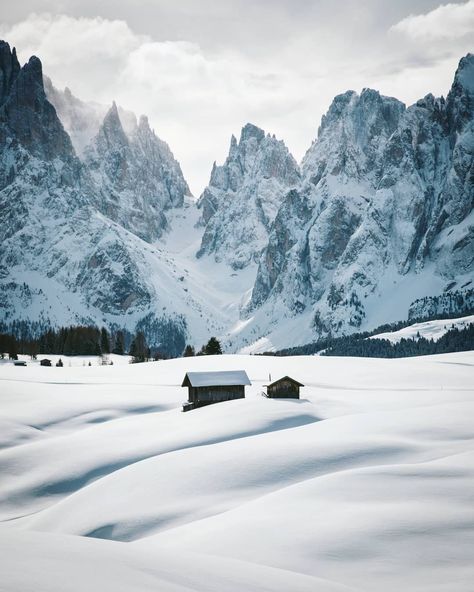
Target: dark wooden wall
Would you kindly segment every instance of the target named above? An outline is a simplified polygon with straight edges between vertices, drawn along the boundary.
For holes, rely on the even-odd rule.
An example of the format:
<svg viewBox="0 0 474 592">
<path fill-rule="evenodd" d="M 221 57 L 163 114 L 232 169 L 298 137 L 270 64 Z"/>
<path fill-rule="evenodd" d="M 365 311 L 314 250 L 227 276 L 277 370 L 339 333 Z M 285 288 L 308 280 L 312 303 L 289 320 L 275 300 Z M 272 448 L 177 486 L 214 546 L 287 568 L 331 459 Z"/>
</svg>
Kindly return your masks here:
<svg viewBox="0 0 474 592">
<path fill-rule="evenodd" d="M 231 400 L 245 397 L 245 387 L 242 385 L 237 385 L 233 386 L 217 386 L 195 387 L 188 387 L 189 393 L 189 401 L 194 402 L 213 402 Z"/>
<path fill-rule="evenodd" d="M 299 398 L 299 386 L 288 380 L 283 380 L 271 386 L 267 386 L 267 396 L 271 398 Z"/>
</svg>

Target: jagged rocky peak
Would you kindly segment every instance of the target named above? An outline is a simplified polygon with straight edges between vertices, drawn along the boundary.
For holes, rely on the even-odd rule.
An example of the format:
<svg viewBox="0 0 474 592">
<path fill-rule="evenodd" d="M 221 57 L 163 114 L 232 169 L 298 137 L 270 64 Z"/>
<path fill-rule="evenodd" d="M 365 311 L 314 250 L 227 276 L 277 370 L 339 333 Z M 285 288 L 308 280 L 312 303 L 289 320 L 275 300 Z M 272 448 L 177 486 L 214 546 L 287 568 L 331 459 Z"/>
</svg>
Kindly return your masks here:
<svg viewBox="0 0 474 592">
<path fill-rule="evenodd" d="M 142 116 L 138 123 L 134 114 L 118 107 L 114 102 L 107 112 L 98 132 L 84 152 L 84 159 L 88 168 L 94 172 L 93 179 L 96 187 L 97 203 L 99 210 L 144 240 L 151 242 L 159 238 L 167 228 L 166 209 L 182 206 L 184 199 L 190 192 L 179 165 L 166 143 L 159 139 L 151 129 L 146 117 Z"/>
<path fill-rule="evenodd" d="M 384 96 L 372 89 L 364 89 L 360 95 L 351 90 L 335 97 L 328 111 L 322 118 L 317 137 L 303 159 L 302 164 L 303 172 L 306 176 L 313 175 L 313 183 L 317 183 L 323 172 L 328 168 L 328 172 L 333 175 L 341 175 L 349 177 L 366 175 L 376 168 L 375 156 L 379 152 L 381 143 L 385 143 L 397 127 L 405 108 L 403 103 L 394 98 Z"/>
<path fill-rule="evenodd" d="M 41 61 L 36 56 L 32 56 L 24 66 L 20 69 L 16 55 L 15 50 L 10 50 L 8 43 L 2 42 L 0 54 L 1 64 L 2 101 L 1 106 L 3 124 L 3 134 L 11 133 L 19 143 L 33 155 L 51 160 L 55 158 L 66 158 L 71 159 L 75 156 L 72 145 L 57 116 L 55 109 L 48 101 L 44 91 Z"/>
<path fill-rule="evenodd" d="M 15 48 L 11 49 L 7 42 L 0 40 L 0 106 L 4 103 L 9 94 L 11 88 L 20 70 L 20 65 L 18 61 Z"/>
<path fill-rule="evenodd" d="M 97 137 L 98 146 L 103 152 L 110 151 L 119 150 L 124 147 L 128 146 L 129 142 L 122 125 L 118 110 L 115 101 L 114 101 L 105 116 Z"/>
<path fill-rule="evenodd" d="M 89 126 L 88 114 L 100 112 L 67 91 L 58 91 L 48 79 L 43 79 L 41 62 L 33 57 L 21 69 L 15 54 L 5 42 L 0 47 L 0 274 L 0 306 L 4 320 L 44 320 L 53 324 L 101 323 L 125 325 L 132 330 L 147 319 L 149 340 L 158 339 L 164 330 L 184 340 L 185 322 L 175 318 L 186 307 L 178 296 L 178 307 L 167 294 L 173 293 L 173 267 L 151 251 L 141 239 L 154 240 L 166 228 L 165 209 L 179 203 L 188 187 L 168 147 L 157 138 L 143 119 L 138 126 L 134 116 L 114 105 Z M 92 144 L 78 158 L 58 115 L 77 140 L 92 139 Z M 198 305 L 186 294 L 185 299 L 190 308 Z M 162 277 L 170 284 L 162 296 Z M 141 135 L 147 138 L 147 146 L 140 145 Z"/>
<path fill-rule="evenodd" d="M 474 228 L 472 222 L 474 198 L 474 163 L 473 56 L 469 55 L 461 60 L 452 88 L 446 100 L 428 95 L 407 109 L 401 102 L 367 89 L 360 94 L 350 91 L 336 97 L 323 119 L 317 137 L 303 160 L 303 180 L 298 188 L 287 195 L 276 217 L 266 248 L 261 256 L 255 285 L 248 309 L 253 312 L 263 305 L 262 318 L 278 319 L 305 313 L 311 315 L 314 337 L 353 331 L 365 324 L 369 327 L 381 302 L 386 302 L 386 316 L 377 320 L 394 320 L 406 314 L 409 298 L 426 290 L 454 289 L 469 280 L 474 272 Z M 399 298 L 393 298 L 399 284 L 404 286 Z"/>
<path fill-rule="evenodd" d="M 82 157 L 85 149 L 92 139 L 97 133 L 99 129 L 107 110 L 105 106 L 89 102 L 85 102 L 76 97 L 67 86 L 63 91 L 56 88 L 48 77 L 44 75 L 44 84 L 45 92 L 49 102 L 54 106 L 59 117 L 65 129 L 70 137 L 77 154 Z"/>
<path fill-rule="evenodd" d="M 469 53 L 461 59 L 454 78 L 453 84 L 448 94 L 446 104 L 448 119 L 453 133 L 457 133 L 462 129 L 464 125 L 472 119 L 474 112 L 474 54 Z"/>
<path fill-rule="evenodd" d="M 283 142 L 268 134 L 253 124 L 248 123 L 242 128 L 239 141 L 232 135 L 228 156 L 224 164 L 218 167 L 214 162 L 209 183 L 197 203 L 202 210 L 201 223 L 206 226 L 197 256 L 213 255 L 216 261 L 224 261 L 234 268 L 242 268 L 257 260 L 268 239 L 268 233 L 286 193 L 300 181 L 299 167 Z"/>
<path fill-rule="evenodd" d="M 469 53 L 461 59 L 458 66 L 455 76 L 453 84 L 453 88 L 462 87 L 466 92 L 472 96 L 474 96 L 474 53 Z"/>
</svg>

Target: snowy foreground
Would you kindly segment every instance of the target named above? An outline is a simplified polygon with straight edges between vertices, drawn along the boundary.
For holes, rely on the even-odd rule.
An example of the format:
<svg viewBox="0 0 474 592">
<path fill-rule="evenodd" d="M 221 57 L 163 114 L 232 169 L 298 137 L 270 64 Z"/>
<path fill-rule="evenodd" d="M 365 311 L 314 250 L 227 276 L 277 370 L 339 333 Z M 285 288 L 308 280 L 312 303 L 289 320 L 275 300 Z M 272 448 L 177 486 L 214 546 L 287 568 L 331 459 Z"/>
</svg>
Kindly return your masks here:
<svg viewBox="0 0 474 592">
<path fill-rule="evenodd" d="M 395 360 L 312 357 L 279 358 L 243 356 L 200 357 L 145 364 L 57 368 L 0 366 L 0 552 L 2 559 L 0 590 L 9 592 L 150 591 L 168 592 L 329 591 L 472 591 L 474 567 L 474 352 Z M 188 394 L 179 386 L 186 370 L 245 369 L 252 381 L 246 398 L 182 413 L 180 405 Z M 305 384 L 301 400 L 269 400 L 259 395 L 270 374 L 273 380 L 287 373 Z"/>
</svg>

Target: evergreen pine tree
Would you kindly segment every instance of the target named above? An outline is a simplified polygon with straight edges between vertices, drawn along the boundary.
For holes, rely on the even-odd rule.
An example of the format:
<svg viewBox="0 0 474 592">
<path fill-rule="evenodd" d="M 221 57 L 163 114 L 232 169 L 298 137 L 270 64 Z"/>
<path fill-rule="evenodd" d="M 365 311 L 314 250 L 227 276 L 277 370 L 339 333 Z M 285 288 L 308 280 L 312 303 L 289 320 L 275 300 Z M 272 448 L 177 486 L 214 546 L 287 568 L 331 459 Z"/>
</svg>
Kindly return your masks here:
<svg viewBox="0 0 474 592">
<path fill-rule="evenodd" d="M 143 332 L 138 331 L 133 339 L 131 344 L 129 353 L 133 358 L 132 362 L 135 363 L 145 362 L 147 358 L 149 352 L 145 337 Z"/>
<path fill-rule="evenodd" d="M 105 327 L 102 327 L 101 332 L 100 341 L 100 345 L 101 353 L 104 354 L 109 354 L 110 352 L 110 342 L 108 333 Z"/>
<path fill-rule="evenodd" d="M 193 346 L 189 344 L 188 345 L 187 344 L 183 353 L 183 357 L 191 357 L 195 356 L 195 350 Z"/>
<path fill-rule="evenodd" d="M 208 342 L 204 348 L 204 353 L 207 355 L 215 355 L 222 354 L 222 351 L 220 343 L 215 337 L 211 337 Z"/>
<path fill-rule="evenodd" d="M 118 331 L 115 335 L 113 353 L 119 355 L 124 355 L 125 351 L 124 336 L 123 331 Z"/>
</svg>

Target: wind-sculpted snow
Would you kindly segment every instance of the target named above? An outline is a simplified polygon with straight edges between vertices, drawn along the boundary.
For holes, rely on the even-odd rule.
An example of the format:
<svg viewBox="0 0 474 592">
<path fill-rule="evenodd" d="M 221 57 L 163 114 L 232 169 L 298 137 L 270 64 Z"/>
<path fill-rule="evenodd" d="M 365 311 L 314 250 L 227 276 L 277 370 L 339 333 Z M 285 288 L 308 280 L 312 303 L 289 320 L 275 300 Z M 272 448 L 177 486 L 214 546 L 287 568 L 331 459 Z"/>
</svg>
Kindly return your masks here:
<svg viewBox="0 0 474 592">
<path fill-rule="evenodd" d="M 469 591 L 474 573 L 471 560 L 474 535 L 471 492 L 474 485 L 472 415 L 474 411 L 473 356 L 469 352 L 399 360 L 309 357 L 207 356 L 136 365 L 44 368 L 33 362 L 23 369 L 4 361 L 0 366 L 0 418 L 3 438 L 0 453 L 0 546 L 5 563 L 1 582 L 12 592 L 39 587 L 45 590 L 79 590 L 112 584 L 116 590 L 238 590 L 261 591 L 314 590 Z M 185 413 L 180 410 L 187 391 L 179 386 L 186 371 L 216 370 L 245 370 L 252 381 L 245 399 L 218 404 Z M 287 373 L 304 383 L 300 400 L 268 399 L 260 396 L 265 383 Z"/>
</svg>

